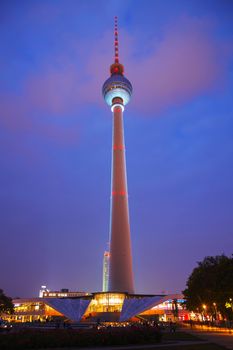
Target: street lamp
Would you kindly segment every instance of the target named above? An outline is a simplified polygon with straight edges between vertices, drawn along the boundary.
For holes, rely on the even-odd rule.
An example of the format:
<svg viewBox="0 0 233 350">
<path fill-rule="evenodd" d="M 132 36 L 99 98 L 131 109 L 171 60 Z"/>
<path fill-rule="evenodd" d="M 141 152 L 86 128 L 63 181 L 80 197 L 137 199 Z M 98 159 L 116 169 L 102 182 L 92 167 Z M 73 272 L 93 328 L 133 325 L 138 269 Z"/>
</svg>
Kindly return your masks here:
<svg viewBox="0 0 233 350">
<path fill-rule="evenodd" d="M 203 315 L 203 320 L 204 322 L 204 317 L 207 307 L 204 303 L 202 306 L 203 310 L 202 317 Z"/>
<path fill-rule="evenodd" d="M 215 320 L 217 320 L 217 309 L 216 304 L 214 301 L 213 303 L 215 316 Z"/>
</svg>

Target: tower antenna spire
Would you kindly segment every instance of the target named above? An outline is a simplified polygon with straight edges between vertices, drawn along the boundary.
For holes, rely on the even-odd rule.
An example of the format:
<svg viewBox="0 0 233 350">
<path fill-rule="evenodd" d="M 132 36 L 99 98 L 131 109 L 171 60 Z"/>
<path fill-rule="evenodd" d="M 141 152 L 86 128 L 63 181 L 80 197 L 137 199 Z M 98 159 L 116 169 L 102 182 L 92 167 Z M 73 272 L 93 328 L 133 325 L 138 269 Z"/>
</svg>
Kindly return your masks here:
<svg viewBox="0 0 233 350">
<path fill-rule="evenodd" d="M 115 59 L 114 57 L 115 63 L 119 63 L 119 50 L 118 33 L 118 18 L 119 17 L 115 16 L 114 21 L 114 34 L 115 38 L 114 43 Z"/>
<path fill-rule="evenodd" d="M 119 50 L 118 31 L 118 18 L 116 15 L 114 18 L 114 62 L 110 67 L 110 71 L 111 75 L 123 75 L 124 73 L 124 67 L 123 65 L 119 63 Z"/>
</svg>

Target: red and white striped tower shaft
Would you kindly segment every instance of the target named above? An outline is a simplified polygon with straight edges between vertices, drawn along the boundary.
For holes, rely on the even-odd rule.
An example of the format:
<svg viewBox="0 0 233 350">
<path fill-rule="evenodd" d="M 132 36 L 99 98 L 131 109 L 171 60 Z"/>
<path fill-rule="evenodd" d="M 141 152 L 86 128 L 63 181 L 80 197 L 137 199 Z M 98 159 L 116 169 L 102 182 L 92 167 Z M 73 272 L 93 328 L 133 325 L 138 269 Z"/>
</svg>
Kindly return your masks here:
<svg viewBox="0 0 233 350">
<path fill-rule="evenodd" d="M 119 63 L 117 19 L 115 16 L 115 26 L 114 30 L 115 40 L 115 61 L 110 68 L 111 77 L 103 84 L 103 95 L 107 104 L 111 106 L 113 117 L 112 157 L 111 205 L 110 226 L 110 256 L 109 279 L 108 290 L 114 292 L 123 292 L 134 293 L 134 284 L 132 264 L 132 260 L 129 217 L 127 181 L 126 169 L 125 152 L 124 133 L 123 116 L 124 106 L 129 102 L 132 92 L 132 87 L 130 82 L 123 75 L 124 69 L 123 65 Z"/>
</svg>

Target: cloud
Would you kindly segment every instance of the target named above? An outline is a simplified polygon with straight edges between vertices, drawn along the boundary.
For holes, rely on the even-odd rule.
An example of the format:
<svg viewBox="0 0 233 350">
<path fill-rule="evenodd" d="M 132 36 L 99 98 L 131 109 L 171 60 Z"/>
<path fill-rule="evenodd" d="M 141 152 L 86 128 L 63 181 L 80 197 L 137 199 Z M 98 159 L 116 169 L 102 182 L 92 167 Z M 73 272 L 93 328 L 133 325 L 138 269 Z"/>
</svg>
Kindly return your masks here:
<svg viewBox="0 0 233 350">
<path fill-rule="evenodd" d="M 120 30 L 120 58 L 125 66 L 126 75 L 132 83 L 134 88 L 132 108 L 147 114 L 160 113 L 174 106 L 188 102 L 204 94 L 212 93 L 214 91 L 224 91 L 228 81 L 228 70 L 233 51 L 233 43 L 217 39 L 216 30 L 217 24 L 209 18 L 197 19 L 182 15 L 177 21 L 164 28 L 161 39 L 148 37 L 148 42 L 143 44 L 151 49 L 142 54 L 140 50 L 140 40 L 124 31 Z M 100 90 L 104 80 L 108 75 L 108 68 L 112 61 L 112 32 L 106 32 L 98 42 L 93 45 L 85 67 L 91 78 L 83 85 L 83 101 L 100 103 Z"/>
<path fill-rule="evenodd" d="M 186 17 L 181 17 L 178 22 L 172 25 L 166 30 L 162 39 L 156 46 L 154 52 L 147 57 L 141 59 L 137 62 L 132 62 L 128 68 L 129 76 L 131 76 L 134 88 L 134 105 L 139 108 L 145 111 L 149 111 L 160 112 L 172 106 L 190 101 L 192 99 L 219 87 L 223 87 L 227 81 L 227 72 L 230 55 L 233 50 L 229 50 L 230 46 L 216 40 L 213 34 L 214 30 L 213 23 L 206 20 L 197 20 Z"/>
<path fill-rule="evenodd" d="M 120 32 L 120 55 L 125 66 L 126 74 L 133 84 L 134 91 L 132 107 L 145 114 L 157 114 L 178 104 L 186 103 L 195 98 L 225 85 L 227 81 L 228 64 L 232 54 L 232 44 L 223 42 L 216 38 L 215 23 L 208 19 L 194 19 L 187 16 L 183 16 L 165 28 L 160 38 L 148 38 L 147 46 L 151 48 L 150 53 L 137 54 L 140 50 L 140 40 L 136 41 L 135 37 L 123 31 Z M 91 104 L 105 106 L 101 97 L 101 87 L 104 81 L 108 76 L 108 69 L 113 59 L 113 35 L 109 30 L 91 42 L 81 39 L 77 42 L 71 34 L 66 43 L 67 48 L 62 45 L 60 55 L 49 51 L 40 65 L 32 74 L 31 70 L 18 88 L 18 92 L 0 94 L 0 99 L 2 103 L 1 124 L 10 129 L 35 129 L 46 137 L 60 138 L 62 142 L 74 140 L 75 136 L 71 128 L 62 130 L 62 126 L 56 126 L 52 124 L 42 125 L 37 116 L 49 115 L 55 118 L 60 117 L 66 119 L 71 115 L 76 113 L 77 117 L 81 119 Z"/>
<path fill-rule="evenodd" d="M 79 130 L 70 126 L 64 125 L 66 124 L 61 125 L 54 123 L 45 121 L 42 114 L 40 117 L 40 109 L 37 108 L 37 104 L 33 102 L 35 97 L 36 103 L 38 101 L 35 96 L 30 100 L 30 93 L 21 95 L 5 93 L 0 95 L 1 114 L 0 125 L 2 130 L 7 130 L 14 133 L 14 134 L 19 132 L 25 136 L 30 136 L 35 138 L 42 137 L 55 143 L 65 145 L 72 145 L 77 143 L 79 139 Z M 46 105 L 44 105 L 44 112 L 50 112 L 46 109 Z"/>
<path fill-rule="evenodd" d="M 28 100 L 31 106 L 37 108 L 37 110 L 43 111 L 50 114 L 63 115 L 72 111 L 77 105 L 82 104 L 81 97 L 81 84 L 77 69 L 74 65 L 67 61 L 62 68 L 47 67 L 43 67 L 38 73 L 31 76 L 26 80 L 23 93 Z"/>
</svg>

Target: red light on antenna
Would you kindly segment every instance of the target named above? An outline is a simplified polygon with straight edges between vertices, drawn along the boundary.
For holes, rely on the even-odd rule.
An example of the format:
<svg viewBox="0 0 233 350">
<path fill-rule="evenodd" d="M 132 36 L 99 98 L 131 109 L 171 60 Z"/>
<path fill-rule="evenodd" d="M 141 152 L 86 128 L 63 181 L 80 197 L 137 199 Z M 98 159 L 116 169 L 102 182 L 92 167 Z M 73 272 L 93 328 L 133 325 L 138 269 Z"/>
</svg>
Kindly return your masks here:
<svg viewBox="0 0 233 350">
<path fill-rule="evenodd" d="M 119 43 L 118 42 L 118 29 L 117 20 L 117 16 L 115 16 L 114 19 L 114 42 L 115 58 L 114 56 L 115 60 L 115 63 L 119 64 L 119 58 L 118 58 L 119 56 L 118 49 L 119 51 L 118 47 Z M 117 73 L 121 72 L 121 69 L 119 68 L 114 68 L 112 72 Z"/>
</svg>

